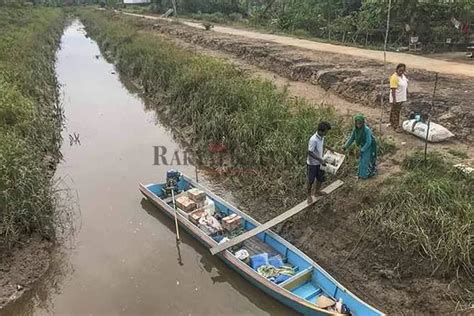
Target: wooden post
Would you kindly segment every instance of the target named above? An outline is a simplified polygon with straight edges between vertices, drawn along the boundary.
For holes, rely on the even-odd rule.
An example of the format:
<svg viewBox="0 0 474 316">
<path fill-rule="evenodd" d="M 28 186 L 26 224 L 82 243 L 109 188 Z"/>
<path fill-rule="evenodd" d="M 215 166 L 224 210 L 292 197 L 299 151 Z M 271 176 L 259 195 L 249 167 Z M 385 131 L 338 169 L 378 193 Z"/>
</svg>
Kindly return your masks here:
<svg viewBox="0 0 474 316">
<path fill-rule="evenodd" d="M 172 0 L 172 3 L 175 17 L 178 17 L 176 2 L 176 0 Z"/>
<path fill-rule="evenodd" d="M 424 156 L 424 160 L 426 163 L 427 157 L 428 137 L 429 135 L 431 119 L 434 103 L 436 92 L 438 81 L 438 73 L 436 73 L 435 82 L 432 98 L 428 119 L 427 129 L 426 134 L 425 141 Z"/>
<path fill-rule="evenodd" d="M 385 77 L 387 74 L 387 70 L 386 53 L 388 40 L 390 23 L 391 6 L 392 0 L 389 0 L 387 18 L 386 31 L 384 45 L 384 71 L 383 76 L 381 82 L 381 104 L 380 125 L 380 133 L 382 134 L 383 115 L 384 109 L 384 83 Z"/>
</svg>

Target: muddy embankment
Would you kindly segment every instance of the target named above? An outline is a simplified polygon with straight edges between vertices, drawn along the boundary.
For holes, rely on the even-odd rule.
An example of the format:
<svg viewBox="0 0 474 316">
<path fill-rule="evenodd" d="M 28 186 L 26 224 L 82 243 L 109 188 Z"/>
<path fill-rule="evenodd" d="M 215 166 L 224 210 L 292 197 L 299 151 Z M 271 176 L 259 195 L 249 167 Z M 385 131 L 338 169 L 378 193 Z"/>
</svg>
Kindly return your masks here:
<svg viewBox="0 0 474 316">
<path fill-rule="evenodd" d="M 58 237 L 59 227 L 66 229 L 62 211 L 57 207 L 59 200 L 52 176 L 60 157 L 61 130 L 62 114 L 59 102 L 58 84 L 54 70 L 55 53 L 60 43 L 60 38 L 65 22 L 65 15 L 60 9 L 0 6 L 0 183 L 0 315 L 4 306 L 17 299 L 32 287 L 35 282 L 47 271 L 51 260 L 51 252 Z"/>
<path fill-rule="evenodd" d="M 291 80 L 305 81 L 332 91 L 346 100 L 372 107 L 380 107 L 381 83 L 384 79 L 384 100 L 388 104 L 388 77 L 383 73 L 384 65 L 377 61 L 339 54 L 332 54 L 307 50 L 278 44 L 270 42 L 263 42 L 242 37 L 206 31 L 177 23 L 172 23 L 162 20 L 150 20 L 142 19 L 143 27 L 150 27 L 157 31 L 183 40 L 202 47 L 229 53 L 254 65 L 276 73 Z M 474 81 L 469 77 L 444 75 L 440 74 L 433 111 L 434 120 L 452 130 L 460 140 L 473 141 L 472 130 L 474 126 Z M 408 116 L 410 112 L 422 113 L 425 117 L 429 116 L 436 73 L 412 68 L 407 64 L 410 83 L 410 98 L 404 109 L 404 115 Z M 389 73 L 394 69 L 396 65 L 388 65 Z"/>
<path fill-rule="evenodd" d="M 120 73 L 130 78 L 143 88 L 146 96 L 150 98 L 150 107 L 164 115 L 178 138 L 195 138 L 200 145 L 224 137 L 229 149 L 255 161 L 258 156 L 267 157 L 268 153 L 262 144 L 273 146 L 276 159 L 288 152 L 295 153 L 290 164 L 274 159 L 271 165 L 281 167 L 272 169 L 273 173 L 257 174 L 247 178 L 247 185 L 235 177 L 223 177 L 217 181 L 225 181 L 240 197 L 240 206 L 259 221 L 264 222 L 280 213 L 299 199 L 304 198 L 304 170 L 299 164 L 304 160 L 296 154 L 307 144 L 299 145 L 299 141 L 305 142 L 310 132 L 305 122 L 313 124 L 324 109 L 308 110 L 309 116 L 285 116 L 288 108 L 278 108 L 285 101 L 266 85 L 241 76 L 240 72 L 232 70 L 224 63 L 185 52 L 148 32 L 139 32 L 145 28 L 162 28 L 147 21 L 139 22 L 140 29 L 132 21 L 113 14 L 85 11 L 82 16 L 92 38 L 97 38 L 102 50 L 107 51 L 114 57 Z M 329 198 L 318 207 L 296 216 L 275 229 L 284 237 L 305 251 L 337 279 L 364 300 L 386 312 L 394 314 L 448 313 L 467 304 L 461 297 L 464 293 L 459 286 L 455 276 L 432 275 L 429 260 L 422 259 L 417 252 L 402 251 L 397 243 L 380 242 L 381 237 L 370 230 L 358 220 L 359 211 L 375 203 L 380 184 L 377 180 L 368 182 L 355 182 L 351 172 L 343 174 L 347 184 L 336 196 Z M 239 127 L 252 127 L 251 133 L 235 134 Z M 249 195 L 249 188 L 263 193 L 257 197 Z M 285 123 L 292 120 L 298 128 L 294 130 Z M 335 128 L 334 133 L 344 133 Z M 258 136 L 258 142 L 250 144 Z M 262 95 L 273 96 L 270 100 Z M 285 109 L 279 114 L 274 111 Z M 166 24 L 171 30 L 174 26 Z"/>
</svg>

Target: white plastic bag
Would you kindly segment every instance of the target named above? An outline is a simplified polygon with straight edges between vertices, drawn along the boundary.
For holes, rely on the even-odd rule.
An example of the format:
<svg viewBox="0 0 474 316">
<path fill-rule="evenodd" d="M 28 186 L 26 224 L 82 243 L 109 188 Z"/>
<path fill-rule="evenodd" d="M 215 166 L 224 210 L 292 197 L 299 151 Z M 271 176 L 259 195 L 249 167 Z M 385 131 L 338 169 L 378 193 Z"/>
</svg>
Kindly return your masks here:
<svg viewBox="0 0 474 316">
<path fill-rule="evenodd" d="M 447 129 L 441 125 L 431 122 L 430 125 L 430 130 L 428 134 L 428 142 L 440 142 L 452 137 L 456 136 Z M 407 120 L 403 122 L 402 126 L 404 130 L 422 139 L 426 139 L 427 129 L 427 123 L 423 122 L 418 122 L 414 119 L 412 120 Z"/>
<path fill-rule="evenodd" d="M 249 259 L 249 254 L 247 250 L 243 249 L 242 249 L 240 250 L 239 250 L 235 252 L 235 256 L 240 260 L 242 260 L 242 261 L 247 259 L 248 257 Z"/>
<path fill-rule="evenodd" d="M 206 203 L 204 207 L 204 208 L 209 215 L 213 216 L 215 212 L 215 205 L 214 201 L 206 197 Z"/>
<path fill-rule="evenodd" d="M 206 214 L 199 219 L 199 223 L 198 227 L 202 230 L 207 234 L 209 235 L 217 232 L 222 230 L 222 227 L 218 220 L 208 214 Z"/>
</svg>

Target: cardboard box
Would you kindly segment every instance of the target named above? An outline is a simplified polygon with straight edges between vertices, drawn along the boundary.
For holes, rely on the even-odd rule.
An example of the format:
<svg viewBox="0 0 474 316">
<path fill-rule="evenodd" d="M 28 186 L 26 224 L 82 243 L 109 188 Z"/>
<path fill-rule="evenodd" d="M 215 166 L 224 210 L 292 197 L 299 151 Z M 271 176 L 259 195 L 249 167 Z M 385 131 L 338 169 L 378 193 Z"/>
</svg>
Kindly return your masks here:
<svg viewBox="0 0 474 316">
<path fill-rule="evenodd" d="M 241 227 L 241 216 L 235 215 L 237 214 L 233 214 L 233 215 L 226 217 L 222 220 L 222 227 L 228 231 L 232 231 Z"/>
<path fill-rule="evenodd" d="M 205 201 L 206 197 L 206 196 L 205 192 L 200 190 L 196 188 L 194 188 L 187 191 L 187 196 L 193 201 L 197 203 L 202 203 Z"/>
<path fill-rule="evenodd" d="M 196 209 L 197 206 L 195 202 L 190 199 L 186 196 L 181 196 L 176 199 L 176 206 L 187 213 L 189 213 Z"/>
<path fill-rule="evenodd" d="M 205 216 L 206 211 L 202 209 L 199 209 L 195 210 L 190 213 L 188 218 L 193 224 L 197 225 L 199 224 L 199 220 L 204 214 Z"/>
<path fill-rule="evenodd" d="M 234 213 L 230 215 L 223 218 L 222 221 L 228 221 L 236 217 L 238 215 Z"/>
<path fill-rule="evenodd" d="M 326 166 L 322 166 L 321 169 L 331 174 L 336 174 L 339 169 L 342 165 L 344 161 L 345 157 L 345 155 L 338 153 L 329 151 L 324 154 L 323 159 L 326 163 Z"/>
</svg>

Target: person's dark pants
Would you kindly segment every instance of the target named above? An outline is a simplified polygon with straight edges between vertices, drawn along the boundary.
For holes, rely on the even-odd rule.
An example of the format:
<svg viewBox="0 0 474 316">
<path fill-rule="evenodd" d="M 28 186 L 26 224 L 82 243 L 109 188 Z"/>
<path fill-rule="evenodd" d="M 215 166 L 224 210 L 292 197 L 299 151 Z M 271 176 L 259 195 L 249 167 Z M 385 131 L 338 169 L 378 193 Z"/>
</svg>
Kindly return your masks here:
<svg viewBox="0 0 474 316">
<path fill-rule="evenodd" d="M 392 128 L 397 129 L 400 127 L 400 114 L 402 107 L 402 103 L 400 102 L 396 103 L 392 103 L 391 105 L 390 116 L 390 123 L 392 127 Z"/>
<path fill-rule="evenodd" d="M 324 172 L 325 171 L 321 170 L 321 166 L 319 165 L 307 165 L 307 170 L 308 184 L 311 185 L 313 184 L 315 180 L 319 183 L 323 183 L 325 179 Z"/>
</svg>

